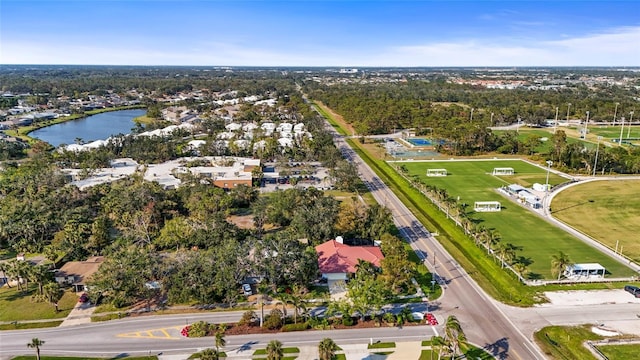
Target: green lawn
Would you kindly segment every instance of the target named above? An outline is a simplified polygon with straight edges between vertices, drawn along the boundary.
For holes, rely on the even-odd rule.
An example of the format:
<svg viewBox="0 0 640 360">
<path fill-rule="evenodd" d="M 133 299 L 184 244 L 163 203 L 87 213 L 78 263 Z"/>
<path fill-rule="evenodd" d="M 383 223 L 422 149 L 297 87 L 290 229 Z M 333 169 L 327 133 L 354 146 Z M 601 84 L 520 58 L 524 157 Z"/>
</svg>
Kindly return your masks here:
<svg viewBox="0 0 640 360">
<path fill-rule="evenodd" d="M 541 138 L 547 138 L 547 140 L 542 142 L 542 144 L 534 149 L 537 153 L 546 154 L 550 153 L 552 147 L 552 143 L 551 138 L 553 135 L 553 128 L 535 129 L 523 128 L 519 130 L 517 138 L 522 141 L 533 135 L 537 136 Z M 567 143 L 581 143 L 588 148 L 594 148 L 598 145 L 589 141 L 585 141 L 577 137 L 573 137 L 571 132 L 567 136 Z M 506 130 L 492 130 L 492 132 L 498 135 L 507 132 Z M 566 130 L 563 128 L 557 128 L 560 130 Z"/>
<path fill-rule="evenodd" d="M 376 349 L 391 348 L 395 348 L 396 346 L 395 342 L 380 342 L 378 343 L 369 344 L 368 346 L 368 349 Z"/>
<path fill-rule="evenodd" d="M 53 319 L 66 317 L 73 308 L 78 300 L 77 295 L 70 291 L 65 291 L 63 297 L 59 302 L 59 312 L 55 313 L 55 308 L 50 304 L 46 302 L 36 302 L 32 301 L 31 296 L 37 293 L 37 285 L 29 283 L 29 291 L 23 293 L 18 291 L 16 287 L 8 288 L 6 285 L 0 289 L 0 321 L 14 321 L 44 319 Z"/>
<path fill-rule="evenodd" d="M 619 126 L 589 126 L 588 129 L 589 133 L 597 136 L 601 136 L 608 140 L 619 139 L 621 127 Z M 627 137 L 629 131 L 629 138 L 640 138 L 640 127 L 636 126 L 632 126 L 630 132 L 625 122 L 625 126 L 623 130 L 623 142 Z"/>
<path fill-rule="evenodd" d="M 617 241 L 622 253 L 635 261 L 640 263 L 640 244 L 637 240 L 637 226 L 640 222 L 640 199 L 637 195 L 640 191 L 640 180 L 628 180 L 626 181 L 598 181 L 577 185 L 562 191 L 554 197 L 551 207 L 555 217 L 587 234 L 610 248 L 615 249 Z"/>
<path fill-rule="evenodd" d="M 598 348 L 601 352 L 607 356 L 609 360 L 626 360 L 631 359 L 638 358 L 640 351 L 640 344 L 630 344 L 626 345 L 614 345 L 598 346 Z"/>
<path fill-rule="evenodd" d="M 583 344 L 586 340 L 602 340 L 601 336 L 597 335 L 590 331 L 590 325 L 571 327 L 559 326 L 551 326 L 543 328 L 534 334 L 534 338 L 536 342 L 547 356 L 552 359 L 569 359 L 592 360 L 597 360 Z"/>
<path fill-rule="evenodd" d="M 546 180 L 546 170 L 518 160 L 512 161 L 473 161 L 433 162 L 409 162 L 401 164 L 408 170 L 409 176 L 418 176 L 424 183 L 447 189 L 451 197 L 469 205 L 470 212 L 475 201 L 500 201 L 503 207 L 503 211 L 492 213 L 478 213 L 471 215 L 475 222 L 491 229 L 496 229 L 500 234 L 504 243 L 511 243 L 524 249 L 517 255 L 530 258 L 533 262 L 529 267 L 530 277 L 552 278 L 551 269 L 551 257 L 561 251 L 569 255 L 572 261 L 582 263 L 596 262 L 605 266 L 612 275 L 618 277 L 634 275 L 631 270 L 563 231 L 548 223 L 541 218 L 496 192 L 495 188 L 513 183 L 529 186 L 535 182 L 544 184 Z M 490 174 L 495 167 L 513 167 L 516 175 L 496 177 Z M 449 174 L 445 177 L 426 177 L 426 170 L 430 168 L 446 168 Z M 551 173 L 548 182 L 554 186 L 567 180 Z"/>
<path fill-rule="evenodd" d="M 293 354 L 298 353 L 300 352 L 299 348 L 295 347 L 286 347 L 282 349 L 284 354 Z M 266 347 L 262 349 L 258 349 L 254 351 L 253 355 L 266 355 L 267 353 Z"/>
</svg>

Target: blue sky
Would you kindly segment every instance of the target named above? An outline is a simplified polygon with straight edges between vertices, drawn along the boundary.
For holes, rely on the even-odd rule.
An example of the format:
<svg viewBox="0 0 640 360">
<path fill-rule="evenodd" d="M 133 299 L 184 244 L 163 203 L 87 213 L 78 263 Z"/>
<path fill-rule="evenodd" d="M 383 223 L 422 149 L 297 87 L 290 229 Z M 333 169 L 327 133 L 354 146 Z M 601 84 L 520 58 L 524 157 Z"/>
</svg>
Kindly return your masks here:
<svg viewBox="0 0 640 360">
<path fill-rule="evenodd" d="M 78 64 L 276 66 L 607 66 L 640 66 L 640 1 L 415 1 L 311 1 L 299 0 L 281 1 L 163 0 L 59 1 L 1 0 L 0 5 L 0 64 Z"/>
</svg>

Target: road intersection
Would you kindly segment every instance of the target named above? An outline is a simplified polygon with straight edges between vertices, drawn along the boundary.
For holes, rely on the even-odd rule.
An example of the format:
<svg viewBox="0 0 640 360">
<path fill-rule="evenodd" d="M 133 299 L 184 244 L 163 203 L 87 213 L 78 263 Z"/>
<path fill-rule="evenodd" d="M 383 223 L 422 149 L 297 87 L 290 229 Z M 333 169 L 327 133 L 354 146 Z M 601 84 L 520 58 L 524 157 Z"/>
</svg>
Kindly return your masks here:
<svg viewBox="0 0 640 360">
<path fill-rule="evenodd" d="M 444 290 L 441 298 L 429 304 L 430 310 L 435 312 L 441 324 L 448 315 L 457 315 L 469 340 L 480 347 L 484 347 L 499 359 L 546 359 L 531 339 L 533 332 L 547 325 L 604 324 L 614 324 L 631 329 L 638 328 L 638 303 L 608 304 L 588 304 L 580 306 L 543 306 L 525 309 L 511 307 L 497 302 L 487 295 L 394 194 L 348 145 L 343 137 L 334 132 L 335 143 L 346 158 L 357 166 L 362 179 L 371 191 L 375 199 L 389 209 L 400 232 L 433 273 L 437 274 Z M 193 339 L 180 336 L 182 326 L 201 320 L 216 323 L 232 323 L 239 319 L 243 312 L 218 312 L 159 316 L 145 316 L 56 328 L 10 331 L 0 332 L 0 359 L 27 352 L 26 345 L 33 336 L 45 340 L 48 354 L 107 356 L 158 354 L 182 354 L 195 352 L 203 348 L 212 347 L 212 340 L 207 338 Z M 372 340 L 401 342 L 426 340 L 440 330 L 428 326 L 409 326 L 401 328 L 380 328 L 349 330 L 335 330 L 269 334 L 229 336 L 224 351 L 250 350 L 265 347 L 268 341 L 278 339 L 288 346 L 316 346 L 321 339 L 328 337 L 343 345 L 367 343 Z M 426 304 L 411 304 L 415 311 L 424 311 Z"/>
</svg>

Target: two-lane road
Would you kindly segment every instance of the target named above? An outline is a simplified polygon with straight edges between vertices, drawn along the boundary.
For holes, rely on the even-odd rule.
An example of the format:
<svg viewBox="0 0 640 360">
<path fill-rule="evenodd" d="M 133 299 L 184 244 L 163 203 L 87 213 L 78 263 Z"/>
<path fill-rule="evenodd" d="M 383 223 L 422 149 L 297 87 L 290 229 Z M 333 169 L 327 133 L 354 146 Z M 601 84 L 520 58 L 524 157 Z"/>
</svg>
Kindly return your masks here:
<svg viewBox="0 0 640 360">
<path fill-rule="evenodd" d="M 432 272 L 437 273 L 443 282 L 444 295 L 435 306 L 438 308 L 437 314 L 443 322 L 447 316 L 452 314 L 458 317 L 469 340 L 477 345 L 488 348 L 498 358 L 521 359 L 546 359 L 531 339 L 523 335 L 510 319 L 506 316 L 496 304 L 457 263 L 399 199 L 377 176 L 373 171 L 329 124 L 326 128 L 334 133 L 334 141 L 346 159 L 353 162 L 357 167 L 362 179 L 369 188 L 377 202 L 385 206 L 392 212 L 395 224 L 411 246 Z"/>
<path fill-rule="evenodd" d="M 216 323 L 229 323 L 238 321 L 243 312 L 221 312 L 208 314 L 172 315 L 141 317 L 65 327 L 0 332 L 0 359 L 7 359 L 14 355 L 30 352 L 26 345 L 32 338 L 36 337 L 46 342 L 45 348 L 48 355 L 96 356 L 113 357 L 122 354 L 138 355 L 155 354 L 188 354 L 213 346 L 212 338 L 185 338 L 180 335 L 180 330 L 185 324 L 200 320 Z M 276 339 L 281 341 L 288 346 L 315 346 L 324 338 L 331 338 L 340 344 L 358 344 L 367 343 L 372 339 L 376 341 L 420 341 L 430 336 L 433 332 L 429 326 L 406 326 L 402 328 L 381 328 L 346 330 L 313 331 L 226 336 L 227 343 L 223 350 L 228 351 L 244 349 L 248 359 L 257 348 L 264 348 L 269 341 Z"/>
</svg>

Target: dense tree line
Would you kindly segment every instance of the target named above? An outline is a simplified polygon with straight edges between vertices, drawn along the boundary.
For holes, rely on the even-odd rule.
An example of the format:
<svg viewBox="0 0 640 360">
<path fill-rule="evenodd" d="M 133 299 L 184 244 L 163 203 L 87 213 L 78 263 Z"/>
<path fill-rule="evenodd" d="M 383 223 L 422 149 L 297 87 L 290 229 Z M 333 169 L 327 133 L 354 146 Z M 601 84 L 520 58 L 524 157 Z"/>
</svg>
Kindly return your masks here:
<svg viewBox="0 0 640 360">
<path fill-rule="evenodd" d="M 591 88 L 584 86 L 553 90 L 499 89 L 488 89 L 483 87 L 448 83 L 442 80 L 436 81 L 409 81 L 403 84 L 351 84 L 326 86 L 313 82 L 305 82 L 305 89 L 312 98 L 320 100 L 338 112 L 362 134 L 372 134 L 389 133 L 396 129 L 416 128 L 446 139 L 451 133 L 460 131 L 459 127 L 485 127 L 500 123 L 514 123 L 520 118 L 523 123 L 540 124 L 546 120 L 555 118 L 556 107 L 559 107 L 559 119 L 566 119 L 568 103 L 572 104 L 569 110 L 569 118 L 574 119 L 584 119 L 586 110 L 590 112 L 590 120 L 595 121 L 611 121 L 615 111 L 615 102 L 619 102 L 618 114 L 634 108 L 637 91 L 624 91 L 615 87 Z"/>
</svg>

